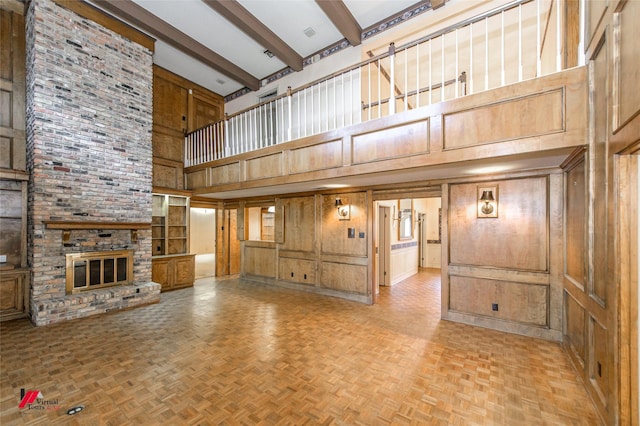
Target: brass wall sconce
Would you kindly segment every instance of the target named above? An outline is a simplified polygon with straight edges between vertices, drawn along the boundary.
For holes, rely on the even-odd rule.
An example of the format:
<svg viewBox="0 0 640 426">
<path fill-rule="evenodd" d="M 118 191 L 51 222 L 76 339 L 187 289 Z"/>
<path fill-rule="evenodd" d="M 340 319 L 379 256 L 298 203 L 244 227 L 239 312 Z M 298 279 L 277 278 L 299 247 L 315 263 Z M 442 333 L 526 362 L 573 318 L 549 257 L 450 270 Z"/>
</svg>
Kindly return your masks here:
<svg viewBox="0 0 640 426">
<path fill-rule="evenodd" d="M 341 198 L 337 197 L 335 201 L 335 206 L 337 209 L 337 213 L 339 221 L 340 220 L 349 220 L 350 218 L 350 205 L 343 201 Z"/>
<path fill-rule="evenodd" d="M 478 218 L 498 218 L 498 189 L 497 185 L 495 186 L 478 187 L 478 192 L 477 215 Z"/>
</svg>

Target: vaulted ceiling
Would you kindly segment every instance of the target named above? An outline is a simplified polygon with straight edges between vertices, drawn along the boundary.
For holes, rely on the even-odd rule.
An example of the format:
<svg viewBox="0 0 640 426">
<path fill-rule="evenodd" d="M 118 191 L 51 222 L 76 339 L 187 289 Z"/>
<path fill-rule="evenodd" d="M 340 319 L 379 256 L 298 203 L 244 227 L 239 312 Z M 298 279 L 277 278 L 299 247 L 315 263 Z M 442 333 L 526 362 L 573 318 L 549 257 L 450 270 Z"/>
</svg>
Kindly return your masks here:
<svg viewBox="0 0 640 426">
<path fill-rule="evenodd" d="M 400 24 L 407 17 L 444 4 L 443 0 L 204 0 L 90 0 L 91 3 L 157 39 L 154 63 L 225 96 L 246 88 L 257 91 L 262 80 L 289 68 L 298 72 L 318 53 L 336 46 L 350 48 L 361 43 L 363 37 L 387 26 L 389 22 Z"/>
</svg>

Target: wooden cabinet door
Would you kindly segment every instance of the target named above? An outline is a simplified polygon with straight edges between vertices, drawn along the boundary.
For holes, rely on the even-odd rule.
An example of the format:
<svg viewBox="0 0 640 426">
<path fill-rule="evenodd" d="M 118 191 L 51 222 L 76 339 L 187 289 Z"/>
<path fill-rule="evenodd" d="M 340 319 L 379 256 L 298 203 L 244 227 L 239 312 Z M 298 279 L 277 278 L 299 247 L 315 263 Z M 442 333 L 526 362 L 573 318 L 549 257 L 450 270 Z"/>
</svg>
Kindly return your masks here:
<svg viewBox="0 0 640 426">
<path fill-rule="evenodd" d="M 174 283 L 175 287 L 180 287 L 189 286 L 193 285 L 194 279 L 195 264 L 193 255 L 185 258 L 174 259 Z"/>
<path fill-rule="evenodd" d="M 170 268 L 170 261 L 163 259 L 154 259 L 152 262 L 152 282 L 158 283 L 162 285 L 162 290 L 166 290 L 171 287 L 169 266 Z"/>
<path fill-rule="evenodd" d="M 9 320 L 23 317 L 27 315 L 29 302 L 28 277 L 27 279 L 28 271 L 3 271 L 0 280 L 0 321 Z"/>
</svg>

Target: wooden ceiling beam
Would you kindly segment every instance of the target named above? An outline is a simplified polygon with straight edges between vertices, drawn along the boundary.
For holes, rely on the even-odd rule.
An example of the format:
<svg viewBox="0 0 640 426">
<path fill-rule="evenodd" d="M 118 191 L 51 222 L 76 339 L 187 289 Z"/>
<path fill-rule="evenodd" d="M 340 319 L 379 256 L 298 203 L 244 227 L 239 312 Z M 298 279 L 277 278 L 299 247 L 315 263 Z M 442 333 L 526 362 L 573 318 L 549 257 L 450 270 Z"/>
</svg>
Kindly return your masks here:
<svg viewBox="0 0 640 426">
<path fill-rule="evenodd" d="M 293 49 L 239 3 L 235 0 L 201 0 L 207 5 L 226 19 L 243 32 L 272 53 L 295 71 L 301 71 L 303 67 L 303 58 Z"/>
<path fill-rule="evenodd" d="M 362 29 L 347 7 L 342 0 L 316 0 L 316 2 L 325 14 L 332 22 L 341 33 L 349 42 L 353 46 L 361 45 Z"/>
<path fill-rule="evenodd" d="M 232 79 L 254 91 L 259 89 L 261 83 L 258 79 L 189 36 L 130 0 L 93 0 L 94 4 L 155 37 L 193 57 Z"/>
</svg>

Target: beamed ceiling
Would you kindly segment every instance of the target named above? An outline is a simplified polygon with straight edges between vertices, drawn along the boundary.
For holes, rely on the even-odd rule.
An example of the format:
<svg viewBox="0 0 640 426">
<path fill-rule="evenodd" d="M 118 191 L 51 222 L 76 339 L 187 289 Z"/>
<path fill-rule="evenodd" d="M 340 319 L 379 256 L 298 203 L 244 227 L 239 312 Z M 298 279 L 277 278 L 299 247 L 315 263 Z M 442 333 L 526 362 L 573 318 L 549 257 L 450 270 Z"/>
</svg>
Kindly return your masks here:
<svg viewBox="0 0 640 426">
<path fill-rule="evenodd" d="M 364 34 L 395 18 L 416 10 L 435 9 L 444 4 L 444 0 L 195 0 L 90 0 L 90 3 L 141 30 L 156 39 L 154 61 L 158 65 L 197 83 L 225 97 L 244 88 L 258 90 L 262 80 L 289 68 L 295 71 L 302 71 L 304 60 L 347 40 L 351 48 L 360 44 Z"/>
</svg>

